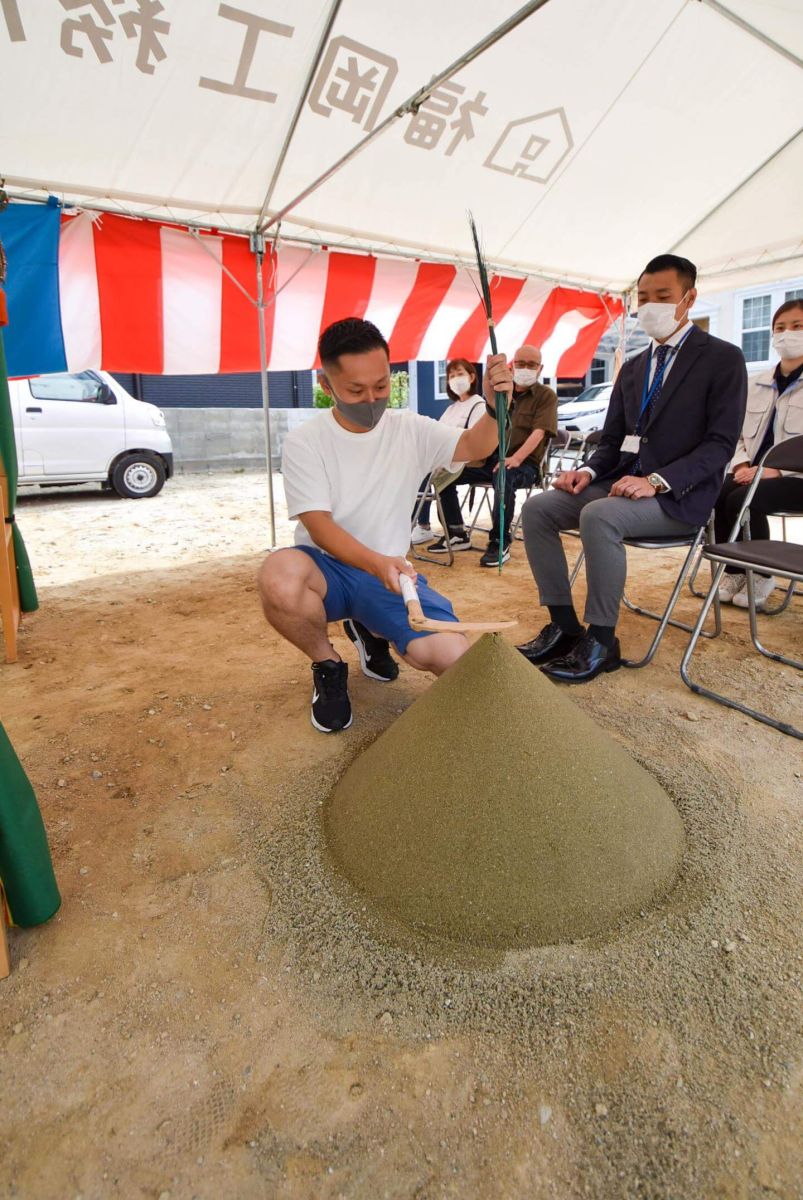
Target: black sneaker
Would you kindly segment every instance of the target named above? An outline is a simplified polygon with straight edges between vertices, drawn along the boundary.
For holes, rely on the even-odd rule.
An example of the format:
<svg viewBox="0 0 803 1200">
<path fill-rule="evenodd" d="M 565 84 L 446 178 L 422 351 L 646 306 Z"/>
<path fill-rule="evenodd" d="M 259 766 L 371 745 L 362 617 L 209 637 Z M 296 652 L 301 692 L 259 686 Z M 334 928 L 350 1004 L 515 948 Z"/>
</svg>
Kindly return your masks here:
<svg viewBox="0 0 803 1200">
<path fill-rule="evenodd" d="M 394 681 L 399 675 L 399 666 L 391 656 L 388 641 L 372 634 L 365 626 L 353 619 L 345 619 L 344 630 L 357 649 L 363 674 L 372 679 L 384 682 Z"/>
<path fill-rule="evenodd" d="M 480 559 L 480 566 L 488 568 L 492 568 L 499 565 L 499 545 L 494 543 L 490 543 Z M 510 558 L 510 548 L 508 544 L 503 548 L 501 562 L 506 563 Z"/>
<path fill-rule="evenodd" d="M 314 727 L 322 732 L 334 732 L 346 729 L 352 724 L 352 711 L 347 689 L 348 667 L 345 662 L 338 662 L 332 659 L 312 663 L 313 680 L 314 684 L 311 708 L 311 721 Z"/>
<path fill-rule="evenodd" d="M 428 553 L 439 554 L 448 554 L 449 542 L 453 552 L 471 550 L 471 540 L 467 530 L 463 530 L 458 532 L 452 532 L 447 542 L 446 535 L 426 547 Z"/>
</svg>

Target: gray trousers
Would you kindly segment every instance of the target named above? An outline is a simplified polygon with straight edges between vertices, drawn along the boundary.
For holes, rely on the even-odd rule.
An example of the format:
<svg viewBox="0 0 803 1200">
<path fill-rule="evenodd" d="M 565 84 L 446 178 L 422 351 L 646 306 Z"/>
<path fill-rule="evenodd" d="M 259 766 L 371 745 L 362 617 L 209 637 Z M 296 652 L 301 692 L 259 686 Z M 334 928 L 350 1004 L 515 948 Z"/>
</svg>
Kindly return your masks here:
<svg viewBox="0 0 803 1200">
<path fill-rule="evenodd" d="M 557 489 L 529 497 L 523 506 L 522 523 L 526 553 L 537 584 L 542 605 L 571 605 L 572 601 L 567 562 L 560 534 L 560 530 L 579 529 L 586 560 L 587 596 L 584 617 L 586 623 L 614 627 L 617 621 L 626 578 L 626 551 L 622 539 L 626 537 L 650 537 L 680 535 L 690 532 L 691 527 L 665 514 L 656 498 L 635 500 L 607 496 L 611 483 L 593 483 L 577 496 Z"/>
</svg>

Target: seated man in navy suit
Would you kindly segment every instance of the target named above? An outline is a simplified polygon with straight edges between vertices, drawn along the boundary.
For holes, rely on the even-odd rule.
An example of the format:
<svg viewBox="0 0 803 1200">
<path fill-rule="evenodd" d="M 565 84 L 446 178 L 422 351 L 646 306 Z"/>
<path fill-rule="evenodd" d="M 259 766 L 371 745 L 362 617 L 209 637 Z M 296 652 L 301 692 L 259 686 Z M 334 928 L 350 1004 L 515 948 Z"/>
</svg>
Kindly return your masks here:
<svg viewBox="0 0 803 1200">
<path fill-rule="evenodd" d="M 560 473 L 552 491 L 533 496 L 524 504 L 522 524 L 528 561 L 551 620 L 539 634 L 518 649 L 552 679 L 573 683 L 584 682 L 622 665 L 615 629 L 626 578 L 626 537 L 680 536 L 707 522 L 738 440 L 745 409 L 747 380 L 744 358 L 739 347 L 708 335 L 690 322 L 688 315 L 696 299 L 696 267 L 686 259 L 668 253 L 650 260 L 638 281 L 638 319 L 652 342 L 646 350 L 623 365 L 614 387 L 599 446 L 585 467 Z M 584 629 L 575 612 L 560 531 L 579 528 L 586 559 L 587 594 Z"/>
</svg>

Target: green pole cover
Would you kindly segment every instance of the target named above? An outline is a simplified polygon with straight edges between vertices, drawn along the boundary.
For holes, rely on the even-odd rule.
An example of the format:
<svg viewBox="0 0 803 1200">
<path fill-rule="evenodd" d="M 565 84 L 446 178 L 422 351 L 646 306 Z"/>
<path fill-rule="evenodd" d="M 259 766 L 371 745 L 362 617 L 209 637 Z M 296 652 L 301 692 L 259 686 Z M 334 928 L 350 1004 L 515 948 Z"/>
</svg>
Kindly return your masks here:
<svg viewBox="0 0 803 1200">
<path fill-rule="evenodd" d="M 7 372 L 2 332 L 0 332 L 0 455 L 8 480 L 10 517 L 14 516 L 16 501 L 18 469 L 12 414 L 8 387 Z M 27 551 L 21 534 L 15 522 L 12 529 L 20 597 L 20 605 L 22 612 L 33 612 L 39 607 L 37 595 Z"/>
<path fill-rule="evenodd" d="M 61 899 L 55 877 L 44 825 L 33 788 L 1 723 L 0 725 L 0 874 L 12 919 L 15 925 L 30 926 L 44 923 L 59 909 Z"/>
</svg>

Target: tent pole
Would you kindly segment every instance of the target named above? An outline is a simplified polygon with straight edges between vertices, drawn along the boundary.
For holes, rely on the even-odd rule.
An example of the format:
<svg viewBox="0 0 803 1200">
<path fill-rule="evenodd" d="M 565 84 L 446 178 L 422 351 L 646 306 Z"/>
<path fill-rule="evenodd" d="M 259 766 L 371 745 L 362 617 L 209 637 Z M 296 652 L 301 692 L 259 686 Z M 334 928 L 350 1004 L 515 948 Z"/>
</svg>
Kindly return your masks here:
<svg viewBox="0 0 803 1200">
<path fill-rule="evenodd" d="M 757 167 L 709 210 L 670 247 L 670 252 L 677 250 L 687 238 L 691 236 L 755 178 L 762 171 L 800 137 L 801 131 L 799 130 L 793 134 Z"/>
<path fill-rule="evenodd" d="M 309 70 L 283 145 L 277 160 L 255 225 L 259 229 L 265 217 L 300 118 L 316 72 L 320 64 L 322 57 L 341 4 L 341 0 L 333 0 L 327 19 L 321 34 L 314 58 Z"/>
<path fill-rule="evenodd" d="M 257 275 L 257 314 L 259 325 L 260 372 L 266 455 L 266 463 L 268 478 L 268 492 L 271 538 L 271 550 L 276 548 L 276 535 L 275 512 L 272 470 L 272 451 L 270 421 L 270 403 L 268 373 L 267 350 L 264 320 L 265 312 L 263 278 L 263 266 L 265 243 L 264 234 L 252 233 L 249 240 L 251 249 L 255 256 Z"/>
<path fill-rule="evenodd" d="M 419 89 L 320 175 L 301 192 L 268 219 L 263 218 L 259 226 L 260 232 L 264 232 L 272 226 L 280 223 L 288 213 L 334 175 L 346 164 L 397 121 L 406 115 L 417 112 L 421 105 L 428 99 L 441 83 L 449 79 L 459 70 L 473 61 L 549 2 L 549 0 L 531 0 L 444 69 L 434 75 L 426 85 Z"/>
<path fill-rule="evenodd" d="M 798 67 L 803 67 L 803 61 L 789 49 L 781 45 L 736 13 L 730 10 L 717 0 L 702 0 L 706 5 L 721 16 L 736 25 L 749 35 L 757 39 L 774 51 L 786 58 Z"/>
</svg>

